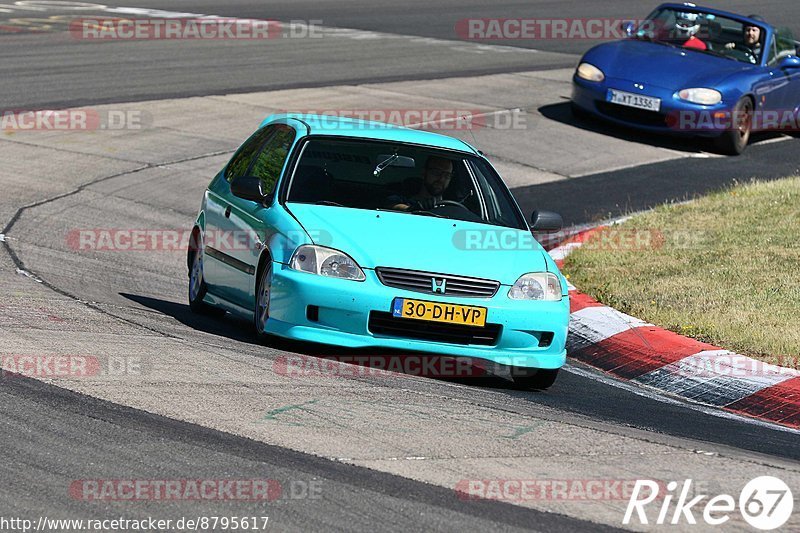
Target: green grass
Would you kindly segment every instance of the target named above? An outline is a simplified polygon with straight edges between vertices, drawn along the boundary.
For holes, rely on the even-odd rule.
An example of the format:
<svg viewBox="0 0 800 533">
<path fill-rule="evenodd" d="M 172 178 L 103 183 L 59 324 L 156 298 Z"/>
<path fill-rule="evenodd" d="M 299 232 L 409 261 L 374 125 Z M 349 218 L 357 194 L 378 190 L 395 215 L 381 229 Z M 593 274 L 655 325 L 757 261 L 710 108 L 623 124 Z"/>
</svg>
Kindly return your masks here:
<svg viewBox="0 0 800 533">
<path fill-rule="evenodd" d="M 681 334 L 766 361 L 796 367 L 800 351 L 800 177 L 770 182 L 754 182 L 733 187 L 688 203 L 662 206 L 605 231 L 568 256 L 564 271 L 578 288 L 596 299 L 621 311 Z M 619 238 L 639 239 L 640 246 L 621 243 Z"/>
</svg>

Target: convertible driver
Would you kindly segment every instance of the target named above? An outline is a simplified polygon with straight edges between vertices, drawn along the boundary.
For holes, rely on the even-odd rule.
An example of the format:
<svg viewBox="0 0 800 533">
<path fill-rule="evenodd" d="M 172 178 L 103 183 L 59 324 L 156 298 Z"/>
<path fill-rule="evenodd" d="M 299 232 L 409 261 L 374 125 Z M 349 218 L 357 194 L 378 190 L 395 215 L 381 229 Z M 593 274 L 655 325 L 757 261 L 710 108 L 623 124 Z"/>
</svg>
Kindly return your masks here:
<svg viewBox="0 0 800 533">
<path fill-rule="evenodd" d="M 757 26 L 748 25 L 743 28 L 743 43 L 738 44 L 733 42 L 727 43 L 725 47 L 728 49 L 737 49 L 742 50 L 751 54 L 756 63 L 760 62 L 761 52 L 761 29 Z M 749 18 L 756 20 L 763 21 L 760 16 L 751 15 Z"/>
</svg>

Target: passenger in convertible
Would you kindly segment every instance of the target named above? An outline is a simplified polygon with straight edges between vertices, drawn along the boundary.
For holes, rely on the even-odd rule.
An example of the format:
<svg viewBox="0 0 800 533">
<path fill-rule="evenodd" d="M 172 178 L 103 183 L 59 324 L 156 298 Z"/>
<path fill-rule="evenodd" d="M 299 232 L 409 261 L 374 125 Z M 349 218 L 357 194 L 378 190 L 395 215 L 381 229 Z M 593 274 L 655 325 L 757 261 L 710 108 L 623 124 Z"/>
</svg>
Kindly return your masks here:
<svg viewBox="0 0 800 533">
<path fill-rule="evenodd" d="M 677 14 L 675 26 L 676 33 L 678 37 L 687 39 L 682 46 L 686 48 L 691 48 L 704 51 L 708 49 L 707 44 L 696 36 L 700 29 L 700 16 L 696 13 L 683 12 Z"/>
</svg>

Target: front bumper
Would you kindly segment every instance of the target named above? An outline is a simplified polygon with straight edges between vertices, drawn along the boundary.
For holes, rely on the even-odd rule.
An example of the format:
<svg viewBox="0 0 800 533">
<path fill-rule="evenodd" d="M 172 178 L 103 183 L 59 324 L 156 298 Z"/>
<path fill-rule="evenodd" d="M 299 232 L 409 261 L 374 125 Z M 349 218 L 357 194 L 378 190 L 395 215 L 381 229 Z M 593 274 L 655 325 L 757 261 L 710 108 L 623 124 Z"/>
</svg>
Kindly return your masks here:
<svg viewBox="0 0 800 533">
<path fill-rule="evenodd" d="M 502 285 L 492 298 L 474 298 L 452 297 L 407 291 L 383 285 L 373 270 L 365 269 L 366 281 L 360 282 L 328 278 L 293 270 L 280 263 L 273 263 L 273 275 L 269 317 L 265 332 L 288 338 L 351 348 L 376 347 L 484 359 L 498 364 L 527 368 L 558 369 L 566 362 L 565 348 L 569 316 L 569 300 L 566 295 L 560 302 L 536 302 L 511 300 L 506 296 L 510 287 Z M 493 345 L 458 344 L 378 334 L 370 331 L 370 311 L 390 312 L 393 300 L 397 297 L 488 308 L 487 323 L 500 325 L 500 333 Z M 539 346 L 543 332 L 552 334 L 552 340 L 545 346 Z M 317 306 L 314 319 L 308 317 L 308 306 Z"/>
<path fill-rule="evenodd" d="M 644 90 L 638 89 L 633 81 L 615 78 L 607 78 L 601 83 L 590 82 L 573 75 L 572 103 L 591 114 L 616 124 L 656 133 L 678 136 L 694 136 L 717 137 L 726 131 L 724 121 L 715 117 L 715 113 L 730 113 L 730 108 L 724 101 L 713 106 L 695 105 L 677 98 L 672 90 L 652 85 L 646 86 Z M 607 102 L 608 89 L 613 89 L 661 99 L 661 108 L 659 112 L 647 111 Z"/>
</svg>

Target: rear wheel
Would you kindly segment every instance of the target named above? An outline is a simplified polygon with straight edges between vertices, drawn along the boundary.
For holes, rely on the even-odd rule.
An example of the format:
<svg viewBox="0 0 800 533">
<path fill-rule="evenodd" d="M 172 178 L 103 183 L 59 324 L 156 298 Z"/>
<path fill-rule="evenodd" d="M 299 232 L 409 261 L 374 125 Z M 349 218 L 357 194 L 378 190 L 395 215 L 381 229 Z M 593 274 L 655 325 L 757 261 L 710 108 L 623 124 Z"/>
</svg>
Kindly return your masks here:
<svg viewBox="0 0 800 533">
<path fill-rule="evenodd" d="M 749 142 L 751 134 L 753 115 L 753 104 L 750 98 L 746 97 L 739 100 L 733 110 L 731 127 L 715 140 L 716 148 L 722 153 L 728 155 L 739 155 L 744 152 Z"/>
<path fill-rule="evenodd" d="M 204 279 L 203 262 L 203 254 L 201 249 L 196 249 L 191 252 L 192 256 L 190 261 L 189 288 L 188 294 L 189 298 L 189 304 L 191 311 L 195 313 L 216 316 L 220 316 L 224 315 L 225 311 L 214 307 L 210 305 L 203 300 L 207 292 L 207 287 Z"/>
<path fill-rule="evenodd" d="M 267 260 L 261 271 L 257 281 L 256 292 L 254 316 L 254 325 L 258 338 L 262 341 L 266 340 L 269 336 L 265 331 L 267 321 L 269 317 L 269 308 L 271 292 L 272 268 L 272 261 Z"/>
<path fill-rule="evenodd" d="M 530 369 L 516 368 L 512 374 L 514 388 L 520 390 L 546 390 L 554 384 L 557 378 L 559 371 L 558 369 Z"/>
</svg>

